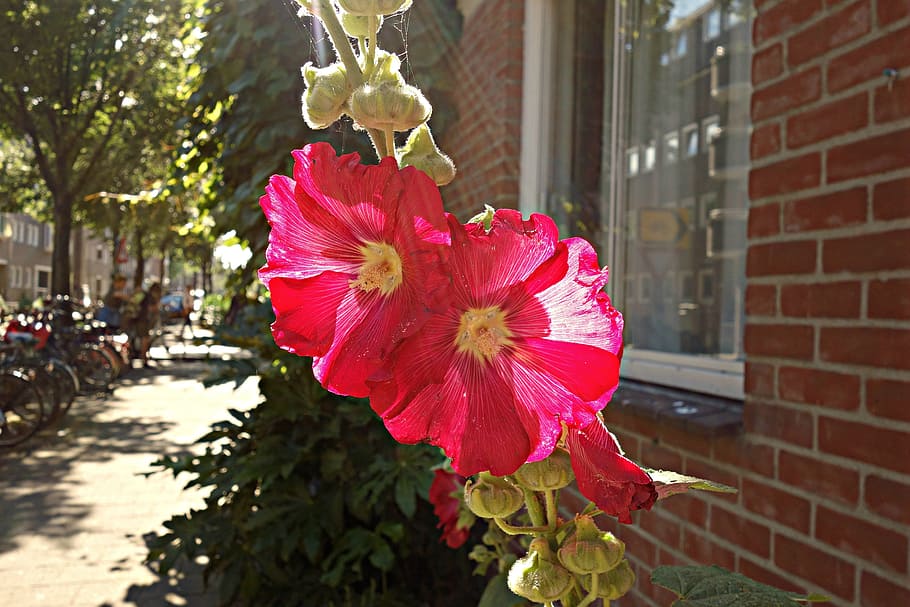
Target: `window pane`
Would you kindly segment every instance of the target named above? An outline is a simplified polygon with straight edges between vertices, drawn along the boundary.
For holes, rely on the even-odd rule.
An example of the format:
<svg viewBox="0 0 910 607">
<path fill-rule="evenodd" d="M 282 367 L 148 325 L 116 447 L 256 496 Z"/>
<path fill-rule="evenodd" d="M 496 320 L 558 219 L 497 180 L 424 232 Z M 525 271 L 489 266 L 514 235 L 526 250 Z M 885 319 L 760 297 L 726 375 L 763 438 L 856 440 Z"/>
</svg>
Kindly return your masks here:
<svg viewBox="0 0 910 607">
<path fill-rule="evenodd" d="M 625 340 L 628 352 L 634 349 L 735 359 L 742 358 L 743 297 L 744 293 L 749 122 L 751 2 L 737 2 L 735 19 L 719 0 L 631 1 L 575 0 L 573 40 L 557 59 L 559 68 L 574 71 L 573 96 L 561 96 L 556 119 L 560 137 L 571 137 L 572 160 L 561 165 L 554 177 L 554 200 L 571 200 L 573 205 L 551 205 L 550 212 L 559 219 L 563 235 L 582 235 L 594 241 L 614 272 L 609 291 L 626 318 Z M 665 61 L 668 54 L 678 60 Z"/>
</svg>

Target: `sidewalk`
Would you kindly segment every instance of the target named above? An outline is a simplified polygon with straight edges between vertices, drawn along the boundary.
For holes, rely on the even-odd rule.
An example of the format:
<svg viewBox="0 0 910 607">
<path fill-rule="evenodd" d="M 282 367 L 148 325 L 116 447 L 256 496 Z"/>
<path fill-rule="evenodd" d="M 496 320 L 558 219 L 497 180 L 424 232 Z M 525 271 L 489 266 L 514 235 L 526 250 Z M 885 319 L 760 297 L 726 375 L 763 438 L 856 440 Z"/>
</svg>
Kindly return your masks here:
<svg viewBox="0 0 910 607">
<path fill-rule="evenodd" d="M 146 550 L 142 535 L 162 530 L 161 523 L 171 516 L 202 504 L 201 494 L 181 490 L 185 480 L 166 474 L 141 476 L 160 455 L 184 452 L 217 421 L 227 418 L 227 408 L 249 409 L 259 400 L 255 381 L 248 381 L 235 391 L 232 384 L 205 389 L 198 380 L 207 373 L 207 363 L 199 360 L 162 360 L 167 352 L 152 350 L 155 368 L 129 370 L 108 399 L 80 398 L 60 426 L 50 429 L 13 452 L 0 450 L 0 604 L 21 607 L 215 606 L 213 598 L 204 594 L 198 569 L 162 581 L 142 563 Z M 233 353 L 207 350 L 203 353 L 189 351 L 184 354 L 217 357 Z"/>
</svg>

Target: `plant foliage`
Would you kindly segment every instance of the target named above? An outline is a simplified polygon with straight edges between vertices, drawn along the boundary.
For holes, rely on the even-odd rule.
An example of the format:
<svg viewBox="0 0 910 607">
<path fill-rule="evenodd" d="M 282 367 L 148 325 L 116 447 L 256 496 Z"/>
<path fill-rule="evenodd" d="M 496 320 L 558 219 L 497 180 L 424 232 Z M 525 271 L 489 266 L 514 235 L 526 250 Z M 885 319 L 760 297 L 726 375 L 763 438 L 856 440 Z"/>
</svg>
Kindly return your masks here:
<svg viewBox="0 0 910 607">
<path fill-rule="evenodd" d="M 671 607 L 793 607 L 802 602 L 826 602 L 828 598 L 816 594 L 804 595 L 780 590 L 760 583 L 740 574 L 732 572 L 718 566 L 660 566 L 653 571 L 651 579 L 652 583 L 670 590 L 679 596 Z"/>
</svg>

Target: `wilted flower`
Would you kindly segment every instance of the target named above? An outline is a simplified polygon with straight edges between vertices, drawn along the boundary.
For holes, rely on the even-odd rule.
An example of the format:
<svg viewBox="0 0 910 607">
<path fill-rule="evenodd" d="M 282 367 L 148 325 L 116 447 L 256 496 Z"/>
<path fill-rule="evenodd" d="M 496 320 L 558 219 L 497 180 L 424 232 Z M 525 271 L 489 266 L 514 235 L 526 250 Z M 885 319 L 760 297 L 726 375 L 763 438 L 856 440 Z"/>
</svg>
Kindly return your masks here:
<svg viewBox="0 0 910 607">
<path fill-rule="evenodd" d="M 357 153 L 338 157 L 329 144 L 319 143 L 294 152 L 294 179 L 274 175 L 260 203 L 271 225 L 266 265 L 258 273 L 269 289 L 276 318 L 271 330 L 277 345 L 290 352 L 314 357 L 314 375 L 332 392 L 360 397 L 368 395 L 365 380 L 381 367 L 390 349 L 414 329 L 429 312 L 430 298 L 448 280 L 444 273 L 443 252 L 449 241 L 438 189 L 427 176 L 410 167 L 399 171 L 394 158 L 386 158 L 377 166 L 360 165 Z"/>
<path fill-rule="evenodd" d="M 498 210 L 493 217 L 488 230 L 481 224 L 460 225 L 453 217 L 449 219 L 452 241 L 450 264 L 452 278 L 448 310 L 434 315 L 413 335 L 401 343 L 390 360 L 387 377 L 372 381 L 371 403 L 397 441 L 408 443 L 426 441 L 444 448 L 456 472 L 466 476 L 486 470 L 497 476 L 509 475 L 525 462 L 543 459 L 553 451 L 562 431 L 562 423 L 578 427 L 591 423 L 617 386 L 622 319 L 602 290 L 608 273 L 598 267 L 592 245 L 578 238 L 557 241 L 557 228 L 550 218 L 536 214 L 526 221 L 514 210 Z"/>
</svg>

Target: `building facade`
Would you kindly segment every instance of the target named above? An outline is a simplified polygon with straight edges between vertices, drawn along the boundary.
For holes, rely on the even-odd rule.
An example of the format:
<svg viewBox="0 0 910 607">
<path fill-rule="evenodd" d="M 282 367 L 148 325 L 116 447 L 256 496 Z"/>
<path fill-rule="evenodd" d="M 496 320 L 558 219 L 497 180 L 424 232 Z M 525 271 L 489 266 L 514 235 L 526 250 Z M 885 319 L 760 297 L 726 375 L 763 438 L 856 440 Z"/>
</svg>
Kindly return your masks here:
<svg viewBox="0 0 910 607">
<path fill-rule="evenodd" d="M 738 494 L 677 496 L 617 528 L 638 576 L 637 588 L 619 605 L 667 605 L 672 597 L 648 582 L 652 568 L 662 564 L 715 563 L 785 589 L 826 593 L 838 607 L 910 605 L 910 178 L 910 0 L 466 0 L 458 3 L 465 21 L 457 54 L 459 122 L 440 146 L 453 157 L 461 175 L 442 191 L 449 210 L 468 218 L 486 203 L 554 216 L 564 236 L 581 235 L 594 242 L 613 275 L 608 290 L 626 320 L 622 384 L 605 416 L 630 457 L 649 467 L 671 469 L 716 480 L 738 488 Z"/>
</svg>

